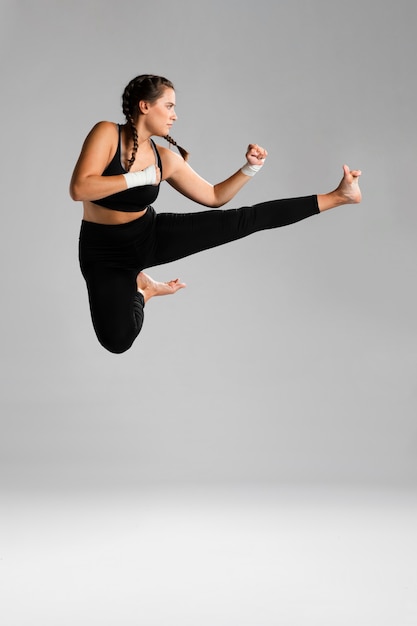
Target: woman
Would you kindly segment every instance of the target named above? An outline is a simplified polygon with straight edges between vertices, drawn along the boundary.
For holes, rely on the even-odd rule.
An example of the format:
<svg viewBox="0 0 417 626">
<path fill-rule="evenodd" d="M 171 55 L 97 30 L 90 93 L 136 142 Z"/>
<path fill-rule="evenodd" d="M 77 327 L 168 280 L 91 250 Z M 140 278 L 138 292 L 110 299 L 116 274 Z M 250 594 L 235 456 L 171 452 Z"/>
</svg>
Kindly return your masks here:
<svg viewBox="0 0 417 626">
<path fill-rule="evenodd" d="M 100 343 L 110 352 L 121 353 L 129 349 L 141 330 L 145 303 L 153 296 L 173 293 L 186 286 L 177 279 L 164 283 L 155 282 L 143 272 L 145 268 L 162 264 L 241 238 L 258 231 L 287 225 L 340 205 L 360 202 L 361 196 L 358 181 L 361 172 L 344 166 L 344 176 L 337 189 L 327 194 L 272 201 L 238 209 L 212 210 L 186 214 L 156 213 L 151 205 L 157 198 L 160 183 L 163 179 L 183 195 L 204 206 L 217 209 L 230 201 L 263 165 L 267 155 L 266 149 L 250 143 L 246 155 L 247 163 L 223 182 L 212 185 L 199 176 L 186 162 L 188 154 L 170 137 L 170 130 L 177 117 L 175 111 L 175 91 L 171 82 L 161 76 L 141 75 L 130 81 L 123 94 L 123 111 L 126 118 L 125 126 L 103 121 L 96 124 L 85 140 L 71 180 L 70 193 L 74 200 L 83 202 L 84 212 L 80 236 L 80 266 L 87 285 L 93 325 Z M 163 137 L 179 149 L 181 156 L 164 147 L 154 145 L 151 136 Z"/>
</svg>

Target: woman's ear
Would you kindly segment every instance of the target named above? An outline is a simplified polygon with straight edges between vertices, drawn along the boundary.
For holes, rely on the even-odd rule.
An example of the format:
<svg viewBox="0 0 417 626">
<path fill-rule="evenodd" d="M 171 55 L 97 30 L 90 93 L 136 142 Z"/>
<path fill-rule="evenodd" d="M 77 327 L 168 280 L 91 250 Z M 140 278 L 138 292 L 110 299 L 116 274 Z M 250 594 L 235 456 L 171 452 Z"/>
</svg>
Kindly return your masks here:
<svg viewBox="0 0 417 626">
<path fill-rule="evenodd" d="M 138 105 L 139 113 L 142 114 L 147 114 L 149 110 L 150 106 L 148 101 L 142 100 L 140 100 Z"/>
</svg>

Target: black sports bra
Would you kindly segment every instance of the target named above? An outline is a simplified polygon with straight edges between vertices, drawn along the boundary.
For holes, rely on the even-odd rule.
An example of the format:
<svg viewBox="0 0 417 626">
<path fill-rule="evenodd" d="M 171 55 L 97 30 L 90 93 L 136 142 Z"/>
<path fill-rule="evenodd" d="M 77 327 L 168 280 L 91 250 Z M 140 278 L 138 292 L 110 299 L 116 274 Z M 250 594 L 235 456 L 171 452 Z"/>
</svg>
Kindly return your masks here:
<svg viewBox="0 0 417 626">
<path fill-rule="evenodd" d="M 157 185 L 148 185 L 133 187 L 91 202 L 95 204 L 109 209 L 126 212 L 138 212 L 144 209 L 155 201 L 159 193 L 159 184 Z M 119 131 L 119 137 L 117 149 L 115 154 L 111 161 L 102 174 L 104 176 L 109 176 L 127 173 L 121 161 L 121 125 L 118 125 Z M 157 163 L 162 175 L 162 163 L 156 146 L 151 138 L 151 144 L 154 151 Z"/>
</svg>

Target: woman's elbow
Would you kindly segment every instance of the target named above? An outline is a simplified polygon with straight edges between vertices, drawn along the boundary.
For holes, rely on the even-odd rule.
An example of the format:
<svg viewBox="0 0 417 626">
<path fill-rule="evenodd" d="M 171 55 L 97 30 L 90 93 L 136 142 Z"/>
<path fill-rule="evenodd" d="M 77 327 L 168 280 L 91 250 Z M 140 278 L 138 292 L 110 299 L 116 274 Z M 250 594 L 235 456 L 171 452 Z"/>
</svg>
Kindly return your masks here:
<svg viewBox="0 0 417 626">
<path fill-rule="evenodd" d="M 227 202 L 227 201 L 216 199 L 209 204 L 210 208 L 218 209 L 219 208 L 223 207 Z"/>
<path fill-rule="evenodd" d="M 69 187 L 69 193 L 72 200 L 77 201 L 81 201 L 84 199 L 83 197 L 81 185 L 77 184 L 77 182 L 73 180 L 72 180 Z"/>
<path fill-rule="evenodd" d="M 71 186 L 70 185 L 69 194 L 70 196 L 73 201 L 80 201 L 81 199 L 77 194 L 76 190 Z"/>
</svg>

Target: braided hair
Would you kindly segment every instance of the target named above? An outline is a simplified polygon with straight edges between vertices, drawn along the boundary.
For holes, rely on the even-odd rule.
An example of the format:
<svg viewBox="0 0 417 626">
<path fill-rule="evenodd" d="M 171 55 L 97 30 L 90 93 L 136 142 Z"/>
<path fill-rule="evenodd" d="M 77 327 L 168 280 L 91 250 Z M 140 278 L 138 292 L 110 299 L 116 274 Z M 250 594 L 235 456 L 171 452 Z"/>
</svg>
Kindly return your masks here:
<svg viewBox="0 0 417 626">
<path fill-rule="evenodd" d="M 140 75 L 131 80 L 124 90 L 122 98 L 122 106 L 124 115 L 125 115 L 129 130 L 133 139 L 133 148 L 131 156 L 128 162 L 128 172 L 135 161 L 136 154 L 139 146 L 135 120 L 140 113 L 138 105 L 140 100 L 145 100 L 152 103 L 161 97 L 165 88 L 169 88 L 174 89 L 173 84 L 166 78 L 149 74 L 144 75 Z M 169 143 L 177 148 L 184 160 L 188 160 L 188 152 L 177 144 L 175 140 L 169 135 L 163 136 Z"/>
</svg>

